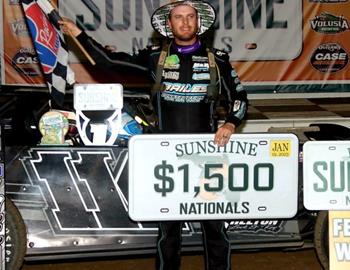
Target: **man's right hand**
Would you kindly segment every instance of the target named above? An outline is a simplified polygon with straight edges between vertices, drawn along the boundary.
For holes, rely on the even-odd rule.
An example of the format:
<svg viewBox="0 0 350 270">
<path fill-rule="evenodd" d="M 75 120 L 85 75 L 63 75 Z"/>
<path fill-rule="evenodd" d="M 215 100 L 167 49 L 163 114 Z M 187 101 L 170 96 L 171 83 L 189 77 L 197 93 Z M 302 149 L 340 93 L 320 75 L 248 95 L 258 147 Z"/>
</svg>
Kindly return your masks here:
<svg viewBox="0 0 350 270">
<path fill-rule="evenodd" d="M 62 30 L 64 34 L 71 35 L 75 37 L 77 37 L 82 31 L 73 21 L 67 18 L 63 18 L 62 20 L 58 21 L 59 25 L 60 25 Z"/>
</svg>

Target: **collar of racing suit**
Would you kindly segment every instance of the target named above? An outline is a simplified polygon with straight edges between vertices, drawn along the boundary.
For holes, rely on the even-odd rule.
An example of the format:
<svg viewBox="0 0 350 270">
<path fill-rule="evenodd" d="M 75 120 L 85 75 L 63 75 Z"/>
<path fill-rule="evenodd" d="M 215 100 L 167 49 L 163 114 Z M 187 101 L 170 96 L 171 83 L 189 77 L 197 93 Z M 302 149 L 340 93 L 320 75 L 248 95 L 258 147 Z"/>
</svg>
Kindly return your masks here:
<svg viewBox="0 0 350 270">
<path fill-rule="evenodd" d="M 195 42 L 195 43 L 191 45 L 183 46 L 178 45 L 175 43 L 173 43 L 173 46 L 176 51 L 181 54 L 189 54 L 196 51 L 201 47 L 201 43 L 199 39 Z"/>
</svg>

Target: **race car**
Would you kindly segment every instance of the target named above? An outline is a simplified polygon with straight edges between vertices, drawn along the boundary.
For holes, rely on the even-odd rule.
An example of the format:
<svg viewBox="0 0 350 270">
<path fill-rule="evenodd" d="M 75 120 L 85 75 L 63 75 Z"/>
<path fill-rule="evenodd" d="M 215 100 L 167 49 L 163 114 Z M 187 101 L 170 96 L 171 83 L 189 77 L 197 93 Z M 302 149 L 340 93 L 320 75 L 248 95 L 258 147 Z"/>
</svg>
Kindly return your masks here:
<svg viewBox="0 0 350 270">
<path fill-rule="evenodd" d="M 82 145 L 72 123 L 66 139 L 72 141 L 69 145 L 56 147 L 37 145 L 40 140 L 37 121 L 43 113 L 46 103 L 35 102 L 19 116 L 8 110 L 17 108 L 18 103 L 29 98 L 25 95 L 17 97 L 17 104 L 9 106 L 7 110 L 3 111 L 1 135 L 3 142 L 1 161 L 6 173 L 1 183 L 2 195 L 6 189 L 6 234 L 0 235 L 2 242 L 3 261 L 6 265 L 6 269 L 20 269 L 24 259 L 30 261 L 37 260 L 64 259 L 154 253 L 157 234 L 157 224 L 153 222 L 135 222 L 128 217 L 128 176 L 126 163 L 128 150 L 125 140 L 134 132 L 139 133 L 139 125 L 133 122 L 135 130 L 125 129 L 123 139 L 119 141 L 119 145 L 99 147 L 87 147 Z M 350 138 L 350 130 L 344 126 L 325 124 L 316 124 L 295 131 L 301 138 L 299 158 L 299 196 L 298 211 L 294 218 L 282 219 L 226 220 L 226 227 L 233 248 L 241 250 L 275 248 L 286 250 L 294 249 L 315 248 L 323 268 L 328 270 L 328 220 L 326 211 L 309 211 L 304 208 L 302 200 L 302 143 L 306 140 L 342 140 Z M 186 251 L 201 250 L 202 237 L 199 222 L 186 222 L 183 229 L 183 246 Z M 137 108 L 142 107 L 144 112 L 147 102 L 138 96 L 132 99 Z M 126 127 L 133 121 L 132 113 L 127 116 Z M 1 221 L 4 221 L 4 195 L 2 201 Z M 17 117 L 26 117 L 20 126 Z M 78 177 L 84 180 L 85 184 L 79 184 Z M 23 133 L 17 134 L 20 127 Z"/>
</svg>

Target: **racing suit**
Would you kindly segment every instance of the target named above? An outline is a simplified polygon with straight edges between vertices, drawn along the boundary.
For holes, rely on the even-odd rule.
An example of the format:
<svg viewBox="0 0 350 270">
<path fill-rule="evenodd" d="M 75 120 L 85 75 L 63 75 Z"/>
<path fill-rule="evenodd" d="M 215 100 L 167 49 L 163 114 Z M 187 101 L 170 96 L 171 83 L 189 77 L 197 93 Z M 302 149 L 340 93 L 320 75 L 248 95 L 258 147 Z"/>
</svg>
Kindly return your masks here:
<svg viewBox="0 0 350 270">
<path fill-rule="evenodd" d="M 167 133 L 207 133 L 213 131 L 211 104 L 207 99 L 207 86 L 210 82 L 208 54 L 206 46 L 202 44 L 194 52 L 183 54 L 178 52 L 175 45 L 170 44 L 162 73 L 161 82 L 164 88 L 153 96 L 157 112 L 160 132 Z M 214 103 L 225 108 L 226 114 L 225 121 L 232 123 L 237 127 L 245 116 L 247 108 L 247 98 L 236 73 L 229 62 L 227 53 L 214 49 L 210 49 L 214 55 L 217 68 L 217 85 L 220 97 Z M 121 52 L 110 52 L 83 32 L 77 38 L 88 51 L 99 66 L 109 69 L 122 65 L 131 67 L 137 65 L 149 70 L 151 77 L 154 81 L 161 49 L 156 46 L 150 47 L 140 51 L 135 55 L 131 55 Z M 206 269 L 215 270 L 230 269 L 230 245 L 225 230 L 223 221 L 202 221 L 202 227 Z M 157 243 L 157 269 L 179 269 L 180 265 L 181 234 L 182 222 L 176 221 L 168 221 L 159 223 L 159 231 Z"/>
</svg>

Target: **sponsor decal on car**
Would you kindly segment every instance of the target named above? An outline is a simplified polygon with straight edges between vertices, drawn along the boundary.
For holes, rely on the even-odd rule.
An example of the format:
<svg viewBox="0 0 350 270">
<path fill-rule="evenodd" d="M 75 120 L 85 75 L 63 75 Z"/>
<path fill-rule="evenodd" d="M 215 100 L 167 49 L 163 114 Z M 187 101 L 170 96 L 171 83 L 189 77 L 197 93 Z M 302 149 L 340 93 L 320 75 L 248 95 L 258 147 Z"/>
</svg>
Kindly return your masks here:
<svg viewBox="0 0 350 270">
<path fill-rule="evenodd" d="M 49 148 L 42 147 L 28 150 L 27 156 L 23 156 L 23 164 L 28 172 L 28 176 L 33 186 L 27 185 L 26 188 L 31 189 L 32 193 L 26 195 L 42 201 L 44 215 L 42 220 L 31 219 L 32 224 L 36 222 L 36 230 L 47 231 L 50 227 L 50 234 L 59 235 L 74 235 L 74 237 L 92 235 L 97 236 L 106 235 L 119 236 L 124 234 L 131 235 L 149 235 L 156 234 L 158 228 L 152 224 L 145 226 L 139 223 L 135 223 L 129 219 L 126 205 L 127 201 L 127 178 L 123 178 L 122 173 L 127 167 L 127 153 L 126 149 L 98 148 Z M 86 169 L 94 167 L 94 172 L 101 177 L 101 181 L 94 181 L 95 174 L 86 173 Z M 43 222 L 47 222 L 53 226 L 42 227 Z M 58 181 L 67 188 L 59 188 Z M 50 167 L 55 162 L 54 174 Z M 84 185 L 74 184 L 81 182 L 84 178 Z M 40 198 L 35 197 L 35 193 L 40 194 Z M 103 200 L 99 199 L 103 196 Z M 108 189 L 102 187 L 109 187 Z"/>
<path fill-rule="evenodd" d="M 280 232 L 283 228 L 285 222 L 284 221 L 272 220 L 238 220 L 234 221 L 231 221 L 226 223 L 225 225 L 227 229 L 227 232 L 241 232 L 258 233 L 262 232 L 267 233 L 276 233 Z"/>
</svg>

